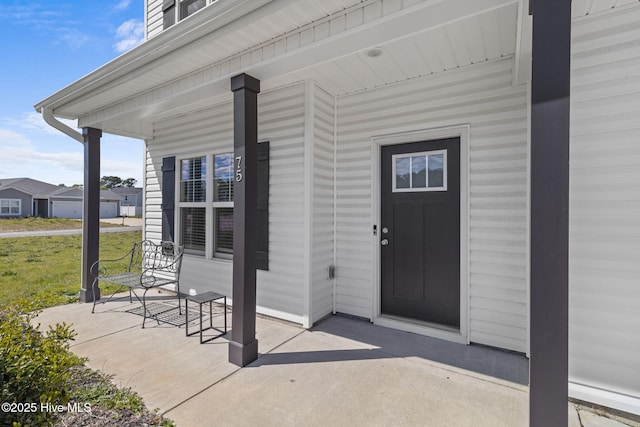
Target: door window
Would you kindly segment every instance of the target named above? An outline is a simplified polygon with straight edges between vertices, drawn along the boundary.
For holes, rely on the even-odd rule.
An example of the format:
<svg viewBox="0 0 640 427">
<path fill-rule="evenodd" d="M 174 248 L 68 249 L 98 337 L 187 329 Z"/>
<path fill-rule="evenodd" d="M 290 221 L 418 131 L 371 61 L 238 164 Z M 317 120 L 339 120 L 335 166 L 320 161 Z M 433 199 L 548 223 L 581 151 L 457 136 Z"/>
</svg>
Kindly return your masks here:
<svg viewBox="0 0 640 427">
<path fill-rule="evenodd" d="M 426 152 L 392 155 L 393 179 L 392 186 L 393 192 L 447 191 L 447 150 L 437 150 Z"/>
</svg>

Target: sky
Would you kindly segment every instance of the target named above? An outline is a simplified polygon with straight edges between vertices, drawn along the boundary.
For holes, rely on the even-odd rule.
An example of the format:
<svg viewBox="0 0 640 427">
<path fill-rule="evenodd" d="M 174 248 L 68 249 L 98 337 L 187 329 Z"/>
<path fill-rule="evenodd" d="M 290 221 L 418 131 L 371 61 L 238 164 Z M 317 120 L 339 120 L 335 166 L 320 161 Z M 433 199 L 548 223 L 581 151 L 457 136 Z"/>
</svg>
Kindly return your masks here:
<svg viewBox="0 0 640 427">
<path fill-rule="evenodd" d="M 144 37 L 144 0 L 0 0 L 0 51 L 2 58 L 0 68 L 0 178 L 28 177 L 56 185 L 63 184 L 69 186 L 83 183 L 83 147 L 81 143 L 47 125 L 33 107 L 37 103 L 141 43 Z M 118 176 L 123 179 L 133 178 L 142 186 L 143 154 L 143 143 L 139 140 L 104 134 L 101 143 L 101 176 Z M 75 129 L 76 122 L 67 122 Z"/>
</svg>

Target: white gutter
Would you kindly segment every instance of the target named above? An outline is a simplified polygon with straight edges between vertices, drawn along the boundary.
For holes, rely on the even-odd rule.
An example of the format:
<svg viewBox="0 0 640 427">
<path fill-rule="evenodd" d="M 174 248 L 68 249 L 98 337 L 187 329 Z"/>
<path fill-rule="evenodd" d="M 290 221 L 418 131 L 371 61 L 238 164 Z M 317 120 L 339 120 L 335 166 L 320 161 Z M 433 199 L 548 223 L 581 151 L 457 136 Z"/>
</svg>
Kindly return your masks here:
<svg viewBox="0 0 640 427">
<path fill-rule="evenodd" d="M 47 107 L 42 107 L 41 109 L 43 118 L 45 122 L 54 128 L 69 136 L 74 139 L 84 144 L 84 137 L 81 133 L 60 121 L 56 119 L 51 108 Z"/>
</svg>

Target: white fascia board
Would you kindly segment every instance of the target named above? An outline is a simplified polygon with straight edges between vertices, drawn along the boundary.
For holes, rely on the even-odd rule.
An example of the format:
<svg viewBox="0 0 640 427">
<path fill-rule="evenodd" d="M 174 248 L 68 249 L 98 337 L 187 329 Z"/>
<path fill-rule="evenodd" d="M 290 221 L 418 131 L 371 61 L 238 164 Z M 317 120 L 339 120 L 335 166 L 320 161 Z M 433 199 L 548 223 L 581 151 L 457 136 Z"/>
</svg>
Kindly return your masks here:
<svg viewBox="0 0 640 427">
<path fill-rule="evenodd" d="M 239 57 L 261 57 L 252 53 L 292 36 L 292 32 L 248 51 L 242 52 L 191 74 L 167 83 L 157 88 L 85 116 L 81 122 L 85 126 L 111 119 L 138 114 L 143 118 L 180 105 L 192 105 L 220 96 L 229 90 L 229 79 L 235 75 L 245 72 L 262 81 L 287 75 L 395 40 L 407 37 L 419 32 L 438 27 L 517 2 L 519 0 L 427 0 L 404 10 L 370 21 L 301 47 L 296 48 L 246 66 L 240 66 Z M 300 33 L 316 26 L 324 24 L 328 20 L 322 20 L 296 30 Z M 345 15 L 335 14 L 332 19 L 343 19 Z"/>
<path fill-rule="evenodd" d="M 40 102 L 34 106 L 39 113 L 43 107 L 51 107 L 55 115 L 57 108 L 81 98 L 130 73 L 135 72 L 143 66 L 166 56 L 171 52 L 176 50 L 260 8 L 275 0 L 219 0 L 185 20 L 178 23 L 150 40 L 118 57 Z M 78 117 L 64 117 L 74 119 Z"/>
</svg>

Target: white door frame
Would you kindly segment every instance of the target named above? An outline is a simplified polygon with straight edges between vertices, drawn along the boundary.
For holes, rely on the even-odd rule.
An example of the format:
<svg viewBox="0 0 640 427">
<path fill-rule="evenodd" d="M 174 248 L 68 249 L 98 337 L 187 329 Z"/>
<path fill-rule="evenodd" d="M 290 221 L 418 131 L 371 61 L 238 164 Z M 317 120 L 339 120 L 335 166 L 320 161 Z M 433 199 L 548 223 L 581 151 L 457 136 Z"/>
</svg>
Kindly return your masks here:
<svg viewBox="0 0 640 427">
<path fill-rule="evenodd" d="M 424 129 L 392 134 L 375 136 L 371 137 L 371 184 L 372 228 L 377 230 L 376 236 L 372 234 L 371 244 L 372 250 L 372 320 L 374 324 L 465 344 L 469 344 L 469 255 L 468 250 L 469 228 L 469 182 L 468 150 L 470 126 L 467 124 L 440 128 Z M 380 167 L 381 151 L 383 146 L 440 139 L 446 138 L 460 138 L 460 329 L 432 326 L 421 322 L 381 315 L 381 298 L 380 225 L 381 216 L 380 177 Z"/>
</svg>

